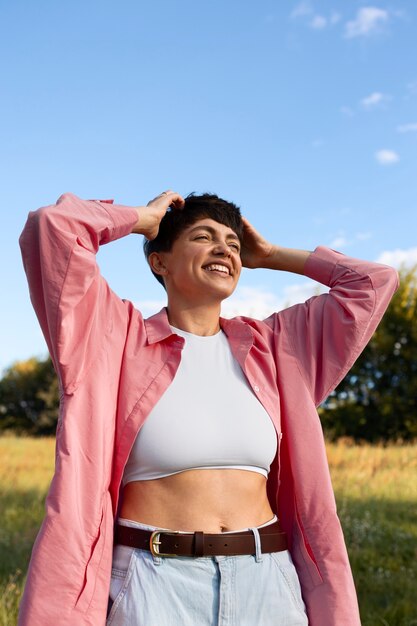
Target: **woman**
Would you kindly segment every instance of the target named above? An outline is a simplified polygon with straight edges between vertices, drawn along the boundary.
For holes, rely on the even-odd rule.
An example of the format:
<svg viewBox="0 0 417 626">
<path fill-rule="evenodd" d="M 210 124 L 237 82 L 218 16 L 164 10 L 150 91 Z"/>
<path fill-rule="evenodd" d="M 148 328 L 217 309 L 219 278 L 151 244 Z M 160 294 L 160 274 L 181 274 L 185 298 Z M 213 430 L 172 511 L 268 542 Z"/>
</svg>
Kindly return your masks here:
<svg viewBox="0 0 417 626">
<path fill-rule="evenodd" d="M 47 513 L 34 548 L 19 618 L 19 624 L 72 625 L 126 624 L 153 626 L 200 624 L 351 626 L 360 624 L 356 596 L 330 482 L 321 429 L 315 408 L 341 380 L 373 333 L 398 282 L 395 271 L 385 266 L 354 260 L 322 247 L 311 253 L 271 245 L 241 216 L 235 205 L 210 195 L 183 197 L 167 190 L 144 207 L 132 208 L 112 205 L 111 201 L 85 201 L 66 193 L 55 205 L 31 214 L 20 239 L 31 296 L 60 380 L 61 408 L 57 431 L 56 470 L 46 502 Z M 302 273 L 331 287 L 330 292 L 260 321 L 248 318 L 220 319 L 220 303 L 234 291 L 243 265 Z M 120 301 L 100 275 L 94 259 L 98 246 L 133 232 L 143 234 L 149 243 L 144 246 L 151 269 L 167 289 L 168 307 L 146 321 L 130 302 Z"/>
</svg>

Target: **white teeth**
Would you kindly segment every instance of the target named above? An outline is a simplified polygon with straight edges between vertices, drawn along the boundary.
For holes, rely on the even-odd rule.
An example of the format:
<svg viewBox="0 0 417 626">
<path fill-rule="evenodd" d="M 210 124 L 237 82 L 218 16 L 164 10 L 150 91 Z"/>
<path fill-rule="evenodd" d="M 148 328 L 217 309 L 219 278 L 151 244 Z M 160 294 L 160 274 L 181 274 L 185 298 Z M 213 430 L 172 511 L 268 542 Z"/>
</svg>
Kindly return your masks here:
<svg viewBox="0 0 417 626">
<path fill-rule="evenodd" d="M 207 266 L 206 265 L 205 269 L 211 271 L 217 270 L 222 272 L 228 274 L 230 273 L 228 268 L 222 265 L 214 264 L 211 265 Z"/>
</svg>

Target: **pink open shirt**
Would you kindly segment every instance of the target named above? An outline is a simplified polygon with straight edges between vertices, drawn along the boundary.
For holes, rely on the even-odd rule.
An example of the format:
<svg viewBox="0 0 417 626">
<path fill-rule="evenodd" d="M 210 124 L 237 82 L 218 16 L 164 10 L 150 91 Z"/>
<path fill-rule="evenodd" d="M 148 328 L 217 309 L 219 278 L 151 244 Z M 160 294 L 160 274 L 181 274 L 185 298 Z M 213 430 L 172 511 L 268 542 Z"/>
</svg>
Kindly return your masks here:
<svg viewBox="0 0 417 626">
<path fill-rule="evenodd" d="M 18 622 L 20 626 L 103 626 L 105 622 L 112 557 L 113 523 L 118 510 L 121 478 L 132 444 L 147 415 L 172 381 L 180 361 L 183 340 L 171 332 L 165 309 L 146 320 L 131 302 L 120 300 L 100 274 L 95 257 L 99 246 L 129 234 L 137 220 L 137 210 L 107 201 L 85 201 L 67 192 L 55 204 L 30 214 L 20 240 L 32 301 L 60 379 L 61 403 L 57 432 L 55 472 L 46 501 L 46 515 L 34 546 Z M 311 626 L 356 626 L 360 624 L 356 595 L 332 489 L 321 428 L 316 408 L 342 379 L 369 340 L 398 285 L 397 272 L 388 266 L 353 259 L 321 246 L 312 253 L 306 264 L 305 275 L 330 287 L 330 292 L 275 314 L 262 321 L 242 317 L 220 321 L 234 355 L 244 371 L 253 390 L 271 416 L 279 436 L 280 445 L 267 481 L 269 501 L 289 536 L 291 551 L 299 576 Z"/>
</svg>

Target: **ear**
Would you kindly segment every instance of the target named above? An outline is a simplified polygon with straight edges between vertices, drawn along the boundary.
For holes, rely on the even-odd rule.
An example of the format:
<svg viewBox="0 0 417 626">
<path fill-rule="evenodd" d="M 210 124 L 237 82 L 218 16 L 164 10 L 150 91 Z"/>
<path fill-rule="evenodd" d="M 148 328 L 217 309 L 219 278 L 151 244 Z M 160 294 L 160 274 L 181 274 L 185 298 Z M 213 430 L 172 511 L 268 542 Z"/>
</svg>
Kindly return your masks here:
<svg viewBox="0 0 417 626">
<path fill-rule="evenodd" d="M 155 274 L 163 276 L 167 274 L 167 269 L 163 253 L 153 252 L 148 256 L 148 262 L 152 270 Z"/>
</svg>

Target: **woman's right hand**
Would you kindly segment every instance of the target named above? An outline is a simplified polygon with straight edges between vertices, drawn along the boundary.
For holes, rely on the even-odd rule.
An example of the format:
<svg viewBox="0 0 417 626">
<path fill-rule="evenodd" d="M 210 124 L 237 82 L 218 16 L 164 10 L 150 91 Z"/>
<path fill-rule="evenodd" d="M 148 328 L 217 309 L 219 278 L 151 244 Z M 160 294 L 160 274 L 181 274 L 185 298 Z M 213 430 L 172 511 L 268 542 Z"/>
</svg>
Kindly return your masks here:
<svg viewBox="0 0 417 626">
<path fill-rule="evenodd" d="M 160 223 L 169 207 L 172 206 L 176 209 L 182 209 L 185 202 L 181 195 L 170 190 L 163 192 L 151 201 L 145 206 L 136 207 L 138 215 L 138 220 L 131 232 L 144 235 L 149 240 L 155 239 L 158 233 Z"/>
</svg>

